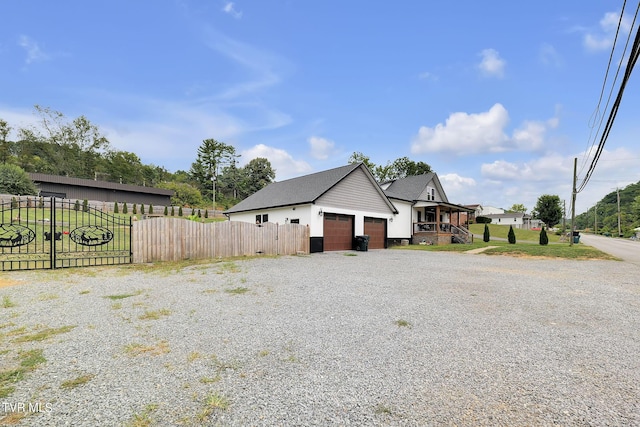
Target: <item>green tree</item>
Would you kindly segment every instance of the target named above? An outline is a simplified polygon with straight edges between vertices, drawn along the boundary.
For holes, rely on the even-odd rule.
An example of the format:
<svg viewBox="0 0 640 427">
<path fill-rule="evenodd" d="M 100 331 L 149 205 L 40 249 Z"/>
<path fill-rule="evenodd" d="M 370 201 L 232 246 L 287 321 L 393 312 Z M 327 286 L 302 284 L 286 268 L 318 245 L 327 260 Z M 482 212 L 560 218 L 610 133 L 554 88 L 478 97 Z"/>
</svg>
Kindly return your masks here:
<svg viewBox="0 0 640 427">
<path fill-rule="evenodd" d="M 208 209 L 205 209 L 204 217 L 206 220 L 209 216 L 208 213 Z"/>
<path fill-rule="evenodd" d="M 153 214 L 153 206 L 151 203 L 149 206 L 148 212 L 149 214 Z"/>
<path fill-rule="evenodd" d="M 8 136 L 12 129 L 6 121 L 0 118 L 0 162 L 4 164 L 9 160 L 11 153 L 10 147 L 10 143 L 8 139 Z"/>
<path fill-rule="evenodd" d="M 141 215 L 144 215 L 145 213 L 145 209 L 144 204 L 141 204 L 140 207 L 140 211 Z"/>
<path fill-rule="evenodd" d="M 76 199 L 74 206 L 74 210 L 76 211 L 80 211 L 80 201 Z"/>
<path fill-rule="evenodd" d="M 508 242 L 511 244 L 515 244 L 516 242 L 516 236 L 512 226 L 510 224 L 510 228 L 508 234 Z"/>
<path fill-rule="evenodd" d="M 178 216 L 181 217 L 183 216 L 183 211 L 182 206 L 179 206 L 178 212 Z"/>
<path fill-rule="evenodd" d="M 548 245 L 548 241 L 549 242 L 547 234 L 545 228 L 543 227 L 540 232 L 539 239 L 539 244 L 542 245 Z"/>
<path fill-rule="evenodd" d="M 26 172 L 19 166 L 11 164 L 0 164 L 0 193 L 4 194 L 27 195 L 36 195 L 38 191 Z"/>
<path fill-rule="evenodd" d="M 242 172 L 244 184 L 242 189 L 244 194 L 242 196 L 243 199 L 267 186 L 275 180 L 275 172 L 272 168 L 270 162 L 265 158 L 255 158 L 242 168 Z"/>
<path fill-rule="evenodd" d="M 174 206 L 171 206 L 171 210 L 170 214 L 172 217 L 176 215 L 175 214 Z"/>
<path fill-rule="evenodd" d="M 89 204 L 87 199 L 84 199 L 83 202 L 82 207 L 83 205 L 83 212 L 88 212 L 89 210 Z"/>
<path fill-rule="evenodd" d="M 128 214 L 128 210 L 127 203 L 125 202 L 123 202 L 123 206 L 122 211 L 123 214 Z"/>
<path fill-rule="evenodd" d="M 199 190 L 193 186 L 187 183 L 173 182 L 163 182 L 158 185 L 159 188 L 167 189 L 174 191 L 174 195 L 171 198 L 172 205 L 182 206 L 185 205 L 192 205 L 199 206 L 203 204 L 202 196 Z"/>
<path fill-rule="evenodd" d="M 533 213 L 534 217 L 540 219 L 546 226 L 550 228 L 557 224 L 562 217 L 562 210 L 559 196 L 555 195 L 543 195 L 538 198 L 537 203 L 532 213 Z"/>
<path fill-rule="evenodd" d="M 209 199 L 213 200 L 213 183 L 221 167 L 234 161 L 239 155 L 236 154 L 235 147 L 212 139 L 205 139 L 198 149 L 196 161 L 192 165 L 189 174 L 202 195 Z"/>
<path fill-rule="evenodd" d="M 523 204 L 513 204 L 511 208 L 507 211 L 512 212 L 517 212 L 526 213 L 527 209 Z"/>
<path fill-rule="evenodd" d="M 485 223 L 484 231 L 483 236 L 483 241 L 485 242 L 489 242 L 490 240 L 490 231 L 488 226 L 489 225 Z"/>
<path fill-rule="evenodd" d="M 168 207 L 166 206 L 165 205 L 163 215 L 166 216 L 168 216 Z"/>
<path fill-rule="evenodd" d="M 119 208 L 117 200 L 114 204 L 114 214 L 118 214 L 119 212 Z"/>
<path fill-rule="evenodd" d="M 371 162 L 370 157 L 363 154 L 364 153 L 358 152 L 353 152 L 349 158 L 348 161 L 349 164 L 362 163 L 372 172 L 372 175 L 375 171 L 376 167 L 377 167 L 375 163 Z"/>
<path fill-rule="evenodd" d="M 132 213 L 133 215 L 137 215 L 138 211 L 137 209 L 137 205 L 135 202 L 132 207 Z"/>
</svg>

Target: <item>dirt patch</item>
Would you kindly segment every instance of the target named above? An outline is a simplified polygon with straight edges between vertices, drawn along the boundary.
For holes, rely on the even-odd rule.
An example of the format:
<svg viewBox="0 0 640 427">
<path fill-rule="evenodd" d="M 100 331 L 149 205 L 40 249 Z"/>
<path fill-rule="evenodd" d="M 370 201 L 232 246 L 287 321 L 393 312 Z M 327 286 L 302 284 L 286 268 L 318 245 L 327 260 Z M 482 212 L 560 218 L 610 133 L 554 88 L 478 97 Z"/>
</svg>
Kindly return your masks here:
<svg viewBox="0 0 640 427">
<path fill-rule="evenodd" d="M 20 284 L 21 283 L 13 280 L 4 279 L 0 278 L 0 288 L 3 288 L 13 286 Z"/>
</svg>

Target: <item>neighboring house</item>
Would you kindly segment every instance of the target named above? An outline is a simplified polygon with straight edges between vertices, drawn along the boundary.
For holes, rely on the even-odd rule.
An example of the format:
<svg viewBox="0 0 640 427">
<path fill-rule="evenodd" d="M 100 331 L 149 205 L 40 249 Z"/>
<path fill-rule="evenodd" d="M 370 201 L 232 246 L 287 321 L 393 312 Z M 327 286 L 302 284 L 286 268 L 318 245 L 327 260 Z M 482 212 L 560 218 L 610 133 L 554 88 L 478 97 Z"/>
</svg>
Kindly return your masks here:
<svg viewBox="0 0 640 427">
<path fill-rule="evenodd" d="M 356 236 L 369 235 L 369 249 L 385 248 L 390 244 L 400 244 L 402 240 L 435 244 L 451 243 L 454 238 L 464 242 L 468 237 L 468 231 L 451 223 L 451 219 L 463 212 L 473 212 L 471 209 L 449 203 L 436 174 L 432 173 L 400 179 L 379 185 L 365 165 L 358 163 L 271 184 L 224 212 L 232 220 L 260 224 L 265 222 L 307 224 L 310 228 L 310 244 L 311 252 L 353 249 Z"/>
<path fill-rule="evenodd" d="M 477 212 L 477 216 L 485 216 L 499 214 L 503 214 L 506 212 L 504 209 L 491 206 L 481 206 L 481 208 L 479 212 Z"/>
<path fill-rule="evenodd" d="M 463 226 L 468 228 L 469 224 L 472 224 L 476 222 L 476 217 L 480 216 L 480 212 L 482 212 L 482 206 L 478 204 L 473 204 L 471 205 L 463 205 L 463 207 L 474 210 L 471 212 L 460 212 L 459 217 L 454 217 L 452 223 L 458 226 Z"/>
<path fill-rule="evenodd" d="M 60 198 L 75 200 L 90 200 L 106 202 L 122 202 L 167 206 L 171 206 L 171 197 L 175 194 L 172 190 L 130 185 L 101 181 L 37 173 L 28 173 L 39 192 L 38 196 L 47 197 L 54 196 Z"/>
<path fill-rule="evenodd" d="M 520 212 L 508 212 L 500 214 L 496 214 L 482 215 L 491 219 L 491 224 L 504 225 L 510 225 L 515 228 L 522 229 L 529 229 L 539 227 L 539 221 L 533 219 L 530 215 Z"/>
<path fill-rule="evenodd" d="M 385 248 L 387 244 L 388 227 L 399 212 L 386 196 L 366 166 L 360 163 L 345 166 L 271 184 L 224 212 L 230 220 L 248 222 L 259 224 L 266 222 L 279 223 L 297 223 L 309 225 L 310 231 L 310 251 L 316 252 L 353 249 L 355 235 L 370 235 L 369 249 Z"/>
<path fill-rule="evenodd" d="M 409 240 L 416 244 L 448 244 L 453 242 L 464 243 L 470 242 L 472 238 L 467 228 L 463 226 L 462 215 L 467 215 L 474 212 L 474 209 L 450 203 L 437 175 L 432 172 L 426 174 L 406 177 L 381 184 L 382 188 L 398 210 L 399 214 L 390 227 L 389 240 Z"/>
</svg>

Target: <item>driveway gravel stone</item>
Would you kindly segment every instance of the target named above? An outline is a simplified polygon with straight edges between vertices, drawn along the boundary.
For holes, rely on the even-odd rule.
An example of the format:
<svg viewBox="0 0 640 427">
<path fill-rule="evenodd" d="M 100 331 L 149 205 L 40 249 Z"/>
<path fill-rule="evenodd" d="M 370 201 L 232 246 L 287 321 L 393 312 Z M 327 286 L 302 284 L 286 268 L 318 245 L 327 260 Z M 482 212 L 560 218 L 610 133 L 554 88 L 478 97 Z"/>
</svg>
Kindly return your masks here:
<svg viewBox="0 0 640 427">
<path fill-rule="evenodd" d="M 15 391 L 0 399 L 0 417 L 24 426 L 220 425 L 224 426 L 355 425 L 405 426 L 450 425 L 640 425 L 640 282 L 636 265 L 613 261 L 572 261 L 400 250 L 374 250 L 366 252 L 335 252 L 304 256 L 225 261 L 194 265 L 172 271 L 141 266 L 78 269 L 48 272 L 15 272 L 2 275 L 4 280 L 18 283 L 0 290 L 0 370 L 15 368 L 27 350 L 42 349 L 45 360 L 13 384 Z M 40 341 L 19 339 L 35 332 L 65 326 L 76 326 L 69 331 L 51 335 Z M 89 379 L 72 387 L 64 382 L 84 377 Z"/>
</svg>

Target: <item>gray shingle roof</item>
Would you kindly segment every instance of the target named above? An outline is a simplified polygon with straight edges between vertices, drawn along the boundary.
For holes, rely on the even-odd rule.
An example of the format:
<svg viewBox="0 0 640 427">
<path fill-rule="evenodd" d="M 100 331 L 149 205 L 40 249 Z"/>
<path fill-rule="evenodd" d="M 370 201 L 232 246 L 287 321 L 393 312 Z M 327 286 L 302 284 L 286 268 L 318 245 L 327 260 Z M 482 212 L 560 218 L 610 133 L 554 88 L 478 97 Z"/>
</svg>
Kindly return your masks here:
<svg viewBox="0 0 640 427">
<path fill-rule="evenodd" d="M 389 197 L 401 200 L 410 201 L 417 201 L 426 187 L 433 179 L 435 174 L 432 172 L 426 174 L 411 176 L 396 180 L 385 190 L 385 194 Z"/>
<path fill-rule="evenodd" d="M 312 203 L 356 169 L 362 165 L 359 163 L 340 167 L 271 184 L 250 196 L 231 208 L 225 211 L 225 213 L 234 213 L 254 210 Z"/>
<path fill-rule="evenodd" d="M 173 190 L 124 184 L 86 179 L 62 176 L 37 173 L 29 173 L 30 179 L 36 183 L 47 183 L 60 184 L 72 186 L 116 190 L 134 192 L 148 194 L 155 194 L 160 195 L 173 196 L 174 192 Z"/>
</svg>

